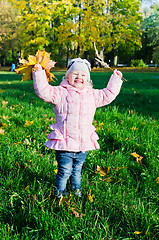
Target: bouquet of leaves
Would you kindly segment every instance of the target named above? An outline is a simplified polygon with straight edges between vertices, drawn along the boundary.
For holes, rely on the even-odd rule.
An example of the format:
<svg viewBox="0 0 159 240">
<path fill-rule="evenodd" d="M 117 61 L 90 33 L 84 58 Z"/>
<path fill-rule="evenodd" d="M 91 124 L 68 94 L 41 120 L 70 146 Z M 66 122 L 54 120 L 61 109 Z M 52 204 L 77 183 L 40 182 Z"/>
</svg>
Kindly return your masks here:
<svg viewBox="0 0 159 240">
<path fill-rule="evenodd" d="M 22 59 L 21 58 L 20 63 L 24 65 L 22 65 L 17 69 L 15 69 L 16 73 L 19 74 L 23 74 L 22 79 L 22 81 L 32 80 L 32 69 L 33 69 L 35 64 L 39 63 L 44 70 L 45 70 L 48 82 L 53 81 L 53 78 L 55 78 L 54 74 L 50 73 L 50 69 L 54 67 L 56 63 L 57 62 L 53 62 L 55 61 L 50 60 L 50 53 L 48 53 L 44 50 L 40 51 L 38 51 L 35 56 L 29 55 L 28 60 Z"/>
</svg>

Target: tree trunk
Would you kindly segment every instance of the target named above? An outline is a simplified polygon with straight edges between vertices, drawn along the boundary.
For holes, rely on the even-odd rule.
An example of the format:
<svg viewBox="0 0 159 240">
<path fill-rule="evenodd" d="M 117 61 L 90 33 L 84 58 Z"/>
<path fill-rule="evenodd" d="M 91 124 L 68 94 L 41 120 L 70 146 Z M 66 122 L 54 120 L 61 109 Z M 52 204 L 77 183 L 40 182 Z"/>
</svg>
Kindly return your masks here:
<svg viewBox="0 0 159 240">
<path fill-rule="evenodd" d="M 112 65 L 117 66 L 118 58 L 118 56 L 114 56 L 114 64 Z"/>
</svg>

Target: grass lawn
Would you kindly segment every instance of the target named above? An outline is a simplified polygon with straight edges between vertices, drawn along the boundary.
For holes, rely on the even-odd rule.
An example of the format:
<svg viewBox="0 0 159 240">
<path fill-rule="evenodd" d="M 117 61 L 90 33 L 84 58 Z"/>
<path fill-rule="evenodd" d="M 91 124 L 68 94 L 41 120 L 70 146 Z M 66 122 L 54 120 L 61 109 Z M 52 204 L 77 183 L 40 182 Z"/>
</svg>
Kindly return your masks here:
<svg viewBox="0 0 159 240">
<path fill-rule="evenodd" d="M 79 199 L 74 196 L 63 201 L 59 206 L 54 197 L 54 186 L 57 168 L 54 151 L 48 149 L 44 146 L 49 130 L 48 125 L 55 123 L 55 116 L 52 110 L 52 106 L 39 99 L 35 94 L 31 81 L 21 82 L 21 76 L 8 72 L 0 72 L 0 110 L 1 114 L 0 127 L 1 148 L 0 154 L 0 236 L 2 240 L 14 239 L 37 240 L 49 240 L 53 239 L 62 240 L 80 239 L 87 240 L 110 240 L 159 239 L 159 119 L 159 73 L 125 72 L 124 76 L 128 81 L 124 83 L 120 94 L 113 103 L 105 107 L 97 109 L 93 123 L 99 136 L 100 150 L 90 151 L 84 164 L 82 177 L 83 199 Z M 107 72 L 91 72 L 94 88 L 105 88 L 111 73 Z M 58 85 L 65 72 L 54 72 L 58 80 L 53 84 Z M 133 156 L 132 152 L 138 154 Z"/>
</svg>

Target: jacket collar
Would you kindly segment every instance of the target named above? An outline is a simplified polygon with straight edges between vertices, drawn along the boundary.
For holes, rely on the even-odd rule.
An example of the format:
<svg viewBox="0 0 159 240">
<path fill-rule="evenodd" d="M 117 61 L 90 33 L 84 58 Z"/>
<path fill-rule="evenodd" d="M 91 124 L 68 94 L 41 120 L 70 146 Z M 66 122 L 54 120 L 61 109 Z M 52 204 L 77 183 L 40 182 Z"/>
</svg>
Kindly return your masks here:
<svg viewBox="0 0 159 240">
<path fill-rule="evenodd" d="M 64 78 L 63 77 L 62 83 L 61 81 L 60 86 L 64 87 L 65 88 L 70 91 L 71 89 L 71 91 L 75 91 L 79 93 L 83 93 L 88 91 L 88 90 L 92 89 L 92 86 L 89 85 L 82 89 L 80 89 L 76 88 L 69 84 L 67 80 Z"/>
</svg>

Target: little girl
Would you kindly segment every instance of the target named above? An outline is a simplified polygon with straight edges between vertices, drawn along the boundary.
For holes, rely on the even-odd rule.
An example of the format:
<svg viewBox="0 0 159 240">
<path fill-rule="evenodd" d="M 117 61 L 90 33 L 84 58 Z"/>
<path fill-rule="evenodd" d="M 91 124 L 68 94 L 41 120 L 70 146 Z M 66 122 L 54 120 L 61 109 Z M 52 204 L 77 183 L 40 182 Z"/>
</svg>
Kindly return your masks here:
<svg viewBox="0 0 159 240">
<path fill-rule="evenodd" d="M 34 65 L 33 79 L 35 92 L 41 99 L 52 104 L 53 104 L 53 110 L 55 114 L 56 122 L 55 124 L 49 126 L 52 131 L 48 136 L 48 141 L 44 144 L 49 148 L 56 150 L 56 157 L 58 164 L 58 170 L 55 185 L 55 192 L 58 197 L 65 194 L 67 181 L 70 177 L 71 186 L 73 190 L 79 196 L 81 196 L 81 174 L 82 166 L 85 160 L 88 150 L 94 150 L 99 148 L 98 140 L 98 136 L 95 131 L 95 128 L 92 124 L 96 108 L 101 107 L 110 103 L 114 100 L 119 93 L 122 83 L 122 72 L 115 70 L 110 79 L 106 88 L 100 90 L 92 88 L 92 84 L 90 78 L 90 71 L 91 69 L 90 64 L 86 59 L 76 58 L 69 61 L 67 72 L 60 85 L 61 86 L 52 86 L 48 84 L 45 72 L 39 64 Z"/>
</svg>

